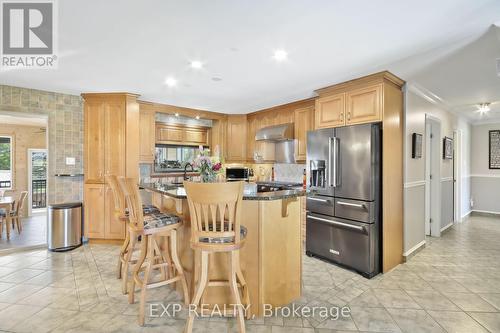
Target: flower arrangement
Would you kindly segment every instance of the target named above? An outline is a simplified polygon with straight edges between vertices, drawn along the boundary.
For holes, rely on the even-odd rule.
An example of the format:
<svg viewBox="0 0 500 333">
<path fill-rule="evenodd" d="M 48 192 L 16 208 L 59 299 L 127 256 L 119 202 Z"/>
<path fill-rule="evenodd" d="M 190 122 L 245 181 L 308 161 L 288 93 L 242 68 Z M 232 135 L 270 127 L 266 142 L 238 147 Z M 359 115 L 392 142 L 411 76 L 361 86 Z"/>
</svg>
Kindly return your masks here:
<svg viewBox="0 0 500 333">
<path fill-rule="evenodd" d="M 214 182 L 216 179 L 218 174 L 223 171 L 221 159 L 217 156 L 210 156 L 210 149 L 205 149 L 200 145 L 198 155 L 193 162 L 193 165 L 195 169 L 199 170 L 201 177 L 203 182 Z"/>
</svg>

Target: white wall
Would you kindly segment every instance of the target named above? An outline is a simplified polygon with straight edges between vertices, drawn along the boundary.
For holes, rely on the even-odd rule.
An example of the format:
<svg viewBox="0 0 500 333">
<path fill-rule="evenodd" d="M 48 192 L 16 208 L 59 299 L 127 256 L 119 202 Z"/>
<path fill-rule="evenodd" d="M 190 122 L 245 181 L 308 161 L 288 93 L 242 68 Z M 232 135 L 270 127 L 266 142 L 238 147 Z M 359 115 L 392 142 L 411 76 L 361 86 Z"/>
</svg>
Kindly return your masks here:
<svg viewBox="0 0 500 333">
<path fill-rule="evenodd" d="M 442 150 L 442 140 L 444 136 L 452 138 L 454 130 L 460 129 L 463 135 L 462 160 L 462 190 L 463 196 L 462 201 L 468 204 L 461 209 L 463 213 L 468 212 L 469 191 L 470 137 L 471 127 L 465 119 L 456 116 L 438 105 L 423 97 L 422 93 L 413 86 L 409 85 L 409 89 L 406 93 L 405 160 L 405 176 L 404 253 L 408 255 L 425 241 L 425 119 L 427 114 L 439 119 L 441 123 L 441 131 L 440 146 Z M 442 209 L 441 228 L 453 223 L 453 160 L 441 160 L 442 202 Z M 421 133 L 424 137 L 422 159 L 415 159 L 411 158 L 412 140 L 412 133 Z"/>
<path fill-rule="evenodd" d="M 471 158 L 471 197 L 474 202 L 473 211 L 500 213 L 500 170 L 493 170 L 489 169 L 489 130 L 500 130 L 500 123 L 489 124 L 475 125 L 472 127 Z"/>
</svg>

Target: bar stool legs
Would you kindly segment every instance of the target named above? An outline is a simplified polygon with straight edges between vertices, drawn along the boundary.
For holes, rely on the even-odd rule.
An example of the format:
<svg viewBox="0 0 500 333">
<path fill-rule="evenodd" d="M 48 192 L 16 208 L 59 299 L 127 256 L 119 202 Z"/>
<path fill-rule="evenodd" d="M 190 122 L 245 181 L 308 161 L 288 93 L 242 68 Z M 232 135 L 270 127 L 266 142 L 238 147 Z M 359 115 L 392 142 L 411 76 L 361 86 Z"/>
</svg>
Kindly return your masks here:
<svg viewBox="0 0 500 333">
<path fill-rule="evenodd" d="M 141 253 L 134 268 L 134 270 L 128 293 L 129 304 L 134 303 L 134 297 L 136 283 L 140 289 L 140 307 L 138 320 L 139 325 L 143 326 L 145 322 L 145 309 L 147 293 L 147 289 L 151 289 L 156 288 L 179 281 L 183 290 L 184 301 L 186 305 L 189 304 L 189 296 L 187 284 L 183 269 L 178 258 L 176 241 L 177 235 L 175 228 L 166 234 L 156 235 L 142 235 Z M 158 245 L 156 238 L 162 238 L 169 237 L 170 242 L 170 255 L 175 269 L 170 269 L 171 263 L 163 253 Z M 154 269 L 159 269 L 161 278 L 159 281 L 151 282 L 152 273 Z M 143 278 L 141 280 L 139 273 L 144 270 Z M 176 272 L 174 275 L 169 272 Z"/>
<path fill-rule="evenodd" d="M 239 250 L 235 250 L 233 251 L 227 252 L 228 258 L 228 280 L 226 285 L 230 288 L 234 303 L 237 305 L 235 315 L 238 325 L 239 332 L 244 333 L 246 332 L 244 319 L 245 320 L 243 305 L 250 305 L 248 287 L 241 271 L 239 263 Z M 201 269 L 199 282 L 191 302 L 191 307 L 196 308 L 197 311 L 200 311 L 201 302 L 208 286 L 215 285 L 220 286 L 220 281 L 210 282 L 208 277 L 209 271 L 209 253 L 211 252 L 201 250 Z M 194 311 L 189 311 L 189 315 L 184 332 L 188 333 L 192 332 L 195 316 Z M 243 303 L 239 291 L 238 286 L 241 286 L 244 302 Z M 250 315 L 247 310 L 247 318 L 248 320 Z"/>
</svg>

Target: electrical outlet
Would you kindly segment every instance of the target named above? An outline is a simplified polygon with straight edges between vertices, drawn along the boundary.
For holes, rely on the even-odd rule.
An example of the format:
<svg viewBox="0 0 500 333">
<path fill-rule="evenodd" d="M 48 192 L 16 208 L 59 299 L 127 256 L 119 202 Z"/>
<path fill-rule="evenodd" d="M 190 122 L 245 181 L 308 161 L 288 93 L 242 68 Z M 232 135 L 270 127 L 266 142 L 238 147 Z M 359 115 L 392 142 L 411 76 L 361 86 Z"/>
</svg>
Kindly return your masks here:
<svg viewBox="0 0 500 333">
<path fill-rule="evenodd" d="M 66 165 L 73 165 L 73 167 L 76 163 L 76 159 L 73 157 L 66 157 Z"/>
</svg>

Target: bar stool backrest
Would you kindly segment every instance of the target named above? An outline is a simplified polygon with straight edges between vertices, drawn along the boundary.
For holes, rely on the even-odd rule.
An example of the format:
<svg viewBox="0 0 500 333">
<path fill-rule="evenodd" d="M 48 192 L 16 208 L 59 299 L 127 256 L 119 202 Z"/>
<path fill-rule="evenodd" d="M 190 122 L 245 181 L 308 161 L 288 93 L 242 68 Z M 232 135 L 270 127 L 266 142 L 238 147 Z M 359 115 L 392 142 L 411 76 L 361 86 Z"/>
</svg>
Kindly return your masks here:
<svg viewBox="0 0 500 333">
<path fill-rule="evenodd" d="M 142 201 L 136 179 L 134 178 L 127 178 L 121 177 L 118 179 L 125 197 L 126 206 L 128 209 L 128 217 L 130 225 L 137 230 L 144 230 L 144 219 L 142 205 Z"/>
<path fill-rule="evenodd" d="M 107 175 L 106 178 L 108 184 L 112 192 L 114 201 L 114 213 L 117 218 L 122 219 L 126 218 L 126 204 L 124 194 L 118 180 L 118 177 L 114 175 Z"/>
</svg>

